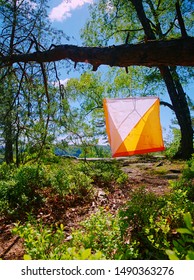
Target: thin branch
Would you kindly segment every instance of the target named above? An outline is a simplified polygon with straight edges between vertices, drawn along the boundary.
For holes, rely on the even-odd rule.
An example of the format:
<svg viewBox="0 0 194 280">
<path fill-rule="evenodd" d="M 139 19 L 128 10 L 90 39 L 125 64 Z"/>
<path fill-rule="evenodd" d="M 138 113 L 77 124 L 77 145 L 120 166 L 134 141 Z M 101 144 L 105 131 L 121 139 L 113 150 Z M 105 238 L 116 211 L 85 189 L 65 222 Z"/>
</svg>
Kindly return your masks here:
<svg viewBox="0 0 194 280">
<path fill-rule="evenodd" d="M 169 103 L 164 101 L 160 101 L 160 105 L 167 106 L 168 107 L 173 111 L 174 111 L 174 107 Z"/>
<path fill-rule="evenodd" d="M 135 29 L 123 29 L 114 31 L 111 35 L 109 35 L 107 39 L 109 39 L 116 34 L 119 33 L 123 32 L 124 33 L 128 32 L 129 33 L 141 31 L 144 29 L 142 28 L 139 28 Z"/>
</svg>

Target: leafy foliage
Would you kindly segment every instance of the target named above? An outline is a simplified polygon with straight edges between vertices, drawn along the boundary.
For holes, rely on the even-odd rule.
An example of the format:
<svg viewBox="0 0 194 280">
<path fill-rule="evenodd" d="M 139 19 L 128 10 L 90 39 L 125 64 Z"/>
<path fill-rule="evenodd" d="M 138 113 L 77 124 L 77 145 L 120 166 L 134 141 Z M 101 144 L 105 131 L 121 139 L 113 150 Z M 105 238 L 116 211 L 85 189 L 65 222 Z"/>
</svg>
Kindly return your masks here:
<svg viewBox="0 0 194 280">
<path fill-rule="evenodd" d="M 45 170 L 42 166 L 36 165 L 30 165 L 22 166 L 18 169 L 14 169 L 14 173 L 8 166 L 7 171 L 5 176 L 4 174 L 4 180 L 0 180 L 0 195 L 1 213 L 7 213 L 16 215 L 22 212 L 24 213 L 32 208 L 36 203 L 40 204 L 42 199 L 41 195 L 36 191 L 40 188 L 44 186 L 47 182 L 46 174 Z M 9 179 L 5 180 L 6 177 L 9 177 Z"/>
<path fill-rule="evenodd" d="M 111 187 L 111 185 L 115 183 L 119 185 L 123 185 L 128 182 L 128 178 L 127 174 L 122 171 L 120 167 L 118 162 L 115 160 L 115 161 L 111 163 L 108 162 L 98 161 L 87 164 L 81 165 L 80 167 L 81 169 L 84 173 L 89 175 L 98 186 L 102 185 L 106 188 Z"/>
<path fill-rule="evenodd" d="M 173 246 L 174 244 L 173 250 L 166 250 L 167 256 L 168 254 L 169 259 L 174 260 L 194 260 L 194 230 L 192 218 L 190 213 L 189 212 L 184 214 L 184 218 L 185 226 L 184 228 L 179 228 L 178 227 L 177 232 L 181 234 L 181 237 L 176 240 L 173 241 Z"/>
<path fill-rule="evenodd" d="M 121 170 L 118 164 L 93 162 L 95 163 L 79 162 L 75 161 L 72 159 L 63 159 L 58 157 L 47 151 L 47 152 L 38 163 L 33 163 L 32 159 L 28 163 L 17 168 L 13 164 L 13 166 L 3 163 L 0 167 L 0 206 L 1 204 L 0 212 L 5 214 L 18 215 L 23 213 L 30 212 L 34 208 L 39 209 L 44 199 L 43 188 L 50 188 L 53 194 L 59 195 L 61 199 L 65 199 L 69 194 L 78 200 L 81 199 L 82 201 L 91 200 L 95 191 L 95 185 L 102 184 L 105 188 L 109 188 L 113 184 L 121 185 L 126 183 L 129 177 L 123 172 Z"/>
<path fill-rule="evenodd" d="M 158 197 L 151 193 L 147 193 L 144 188 L 135 192 L 132 199 L 121 213 L 121 227 L 123 236 L 131 241 L 136 241 L 136 248 L 138 251 L 138 259 L 165 259 L 167 258 L 165 250 L 171 246 L 172 240 L 177 239 L 174 229 L 175 229 L 183 224 L 182 217 L 186 211 L 190 211 L 194 214 L 193 204 L 187 197 L 186 191 L 179 190 L 175 190 L 171 193 L 162 197 Z"/>
<path fill-rule="evenodd" d="M 107 259 L 117 258 L 118 254 L 122 246 L 122 240 L 119 226 L 118 221 L 118 216 L 114 216 L 109 213 L 107 213 L 105 209 L 101 208 L 99 211 L 91 215 L 90 218 L 84 221 L 80 224 L 81 228 L 77 230 L 73 230 L 72 235 L 72 239 L 70 242 L 71 246 L 78 247 L 91 248 L 92 252 L 96 252 L 100 251 L 105 255 Z"/>
<path fill-rule="evenodd" d="M 165 259 L 169 258 L 188 259 L 193 259 L 193 227 L 192 220 L 194 216 L 194 210 L 192 198 L 193 190 L 193 158 L 187 164 L 180 179 L 170 184 L 169 193 L 160 196 L 148 191 L 143 187 L 135 190 L 131 195 L 131 199 L 115 214 L 110 213 L 106 206 L 99 209 L 75 228 L 67 236 L 65 226 L 56 224 L 46 225 L 39 216 L 38 220 L 29 216 L 27 220 L 16 224 L 13 232 L 24 239 L 25 251 L 25 259 L 141 259 Z M 120 184 L 123 188 L 128 183 L 127 176 L 120 170 L 118 162 L 109 163 L 101 162 L 88 163 L 75 161 L 71 159 L 62 159 L 51 155 L 44 158 L 42 163 L 36 164 L 29 164 L 16 168 L 2 164 L 0 170 L 0 195 L 1 215 L 14 214 L 18 218 L 23 217 L 25 212 L 32 212 L 34 205 L 37 209 L 44 202 L 43 189 L 48 187 L 52 194 L 58 194 L 64 202 L 69 195 L 78 197 L 80 201 L 90 200 L 93 196 L 95 188 L 95 184 L 107 191 L 111 190 L 111 184 Z"/>
<path fill-rule="evenodd" d="M 85 249 L 83 248 L 79 249 L 75 247 L 68 247 L 68 244 L 64 243 L 65 236 L 64 233 L 64 227 L 62 224 L 58 227 L 49 227 L 44 225 L 40 222 L 37 222 L 30 218 L 30 221 L 23 225 L 16 224 L 14 230 L 13 228 L 13 233 L 18 235 L 24 239 L 24 243 L 26 251 L 26 253 L 23 258 L 26 259 L 41 260 L 39 259 L 48 260 L 88 260 L 102 259 L 104 258 L 102 253 L 98 251 L 96 253 L 92 253 L 91 249 Z"/>
<path fill-rule="evenodd" d="M 168 158 L 173 158 L 176 154 L 178 150 L 181 137 L 180 130 L 176 128 L 172 128 L 173 139 L 170 143 L 166 143 L 166 145 L 167 149 L 166 149 L 165 153 Z"/>
<path fill-rule="evenodd" d="M 182 175 L 179 181 L 175 182 L 173 185 L 173 189 L 178 190 L 182 189 L 185 193 L 186 191 L 187 198 L 193 202 L 194 202 L 194 186 L 193 182 L 194 178 L 194 157 L 193 157 L 189 160 L 188 160 L 186 165 L 184 169 L 183 170 Z"/>
<path fill-rule="evenodd" d="M 52 171 L 51 172 L 50 177 L 51 185 L 61 196 L 65 196 L 67 194 L 71 194 L 78 195 L 81 197 L 92 195 L 92 184 L 93 180 L 92 179 L 77 168 L 77 166 L 71 165 L 67 166 L 67 165 L 63 167 L 58 167 Z"/>
</svg>

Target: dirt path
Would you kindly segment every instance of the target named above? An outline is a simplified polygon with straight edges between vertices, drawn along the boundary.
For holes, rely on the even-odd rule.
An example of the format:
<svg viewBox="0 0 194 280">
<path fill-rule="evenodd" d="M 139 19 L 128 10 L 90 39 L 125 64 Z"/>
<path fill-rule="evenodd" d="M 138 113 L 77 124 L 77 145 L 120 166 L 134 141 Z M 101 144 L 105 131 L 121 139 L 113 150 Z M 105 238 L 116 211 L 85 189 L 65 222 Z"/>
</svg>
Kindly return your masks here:
<svg viewBox="0 0 194 280">
<path fill-rule="evenodd" d="M 147 191 L 156 193 L 156 194 L 161 195 L 169 191 L 169 180 L 176 180 L 180 175 L 184 164 L 179 162 L 171 162 L 163 159 L 155 161 L 144 160 L 139 161 L 133 159 L 129 160 L 124 160 L 122 163 L 122 170 L 128 174 L 129 182 L 122 187 L 112 185 L 108 192 L 101 187 L 95 186 L 95 196 L 92 202 L 90 201 L 83 201 L 81 202 L 70 196 L 69 197 L 68 201 L 61 201 L 57 195 L 51 197 L 49 188 L 44 190 L 44 194 L 46 198 L 45 204 L 36 212 L 37 219 L 43 220 L 46 224 L 61 223 L 65 226 L 66 236 L 70 235 L 71 228 L 78 226 L 79 222 L 85 219 L 98 210 L 100 206 L 105 207 L 109 211 L 114 214 L 125 202 L 129 200 L 134 190 L 140 187 L 144 186 Z M 4 217 L 0 217 L 0 259 L 22 259 L 25 252 L 24 251 L 23 243 L 21 239 L 11 234 L 11 230 L 14 226 L 13 221 Z"/>
</svg>

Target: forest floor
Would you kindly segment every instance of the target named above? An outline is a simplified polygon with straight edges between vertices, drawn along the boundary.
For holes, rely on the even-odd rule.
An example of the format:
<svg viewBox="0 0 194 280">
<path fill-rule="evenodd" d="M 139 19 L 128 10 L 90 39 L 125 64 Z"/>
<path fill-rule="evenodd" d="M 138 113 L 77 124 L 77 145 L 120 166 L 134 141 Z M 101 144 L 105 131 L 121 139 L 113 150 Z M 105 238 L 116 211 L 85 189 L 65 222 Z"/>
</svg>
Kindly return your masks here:
<svg viewBox="0 0 194 280">
<path fill-rule="evenodd" d="M 135 157 L 131 157 L 130 159 L 126 159 L 121 162 L 122 170 L 128 174 L 129 179 L 128 183 L 123 186 L 111 185 L 108 192 L 102 186 L 94 185 L 95 191 L 95 195 L 92 201 L 84 201 L 76 200 L 75 197 L 69 196 L 68 201 L 61 200 L 57 195 L 55 196 L 51 195 L 51 190 L 45 187 L 42 191 L 45 197 L 45 202 L 36 212 L 36 218 L 41 220 L 47 224 L 63 224 L 65 227 L 65 233 L 67 238 L 71 233 L 71 229 L 77 227 L 82 220 L 84 220 L 99 209 L 99 207 L 105 207 L 106 210 L 113 214 L 117 212 L 130 198 L 135 189 L 141 187 L 145 187 L 146 191 L 156 193 L 158 196 L 170 191 L 169 186 L 169 180 L 178 180 L 184 166 L 184 162 L 166 160 L 165 158 L 148 159 L 140 160 Z M 5 217 L 0 217 L 0 258 L 6 260 L 14 260 L 22 259 L 25 252 L 22 239 L 12 234 L 11 231 L 14 226 L 14 221 Z"/>
</svg>

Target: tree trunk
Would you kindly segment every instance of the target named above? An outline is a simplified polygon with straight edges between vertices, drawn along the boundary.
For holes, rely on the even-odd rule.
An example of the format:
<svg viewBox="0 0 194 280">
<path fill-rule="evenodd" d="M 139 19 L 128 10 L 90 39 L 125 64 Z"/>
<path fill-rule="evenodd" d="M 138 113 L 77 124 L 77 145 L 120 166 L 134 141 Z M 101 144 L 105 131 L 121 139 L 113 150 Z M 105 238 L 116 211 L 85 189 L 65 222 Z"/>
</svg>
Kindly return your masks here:
<svg viewBox="0 0 194 280">
<path fill-rule="evenodd" d="M 9 164 L 13 163 L 14 159 L 13 152 L 14 139 L 13 134 L 13 129 L 12 114 L 14 95 L 12 91 L 12 89 L 9 89 L 8 92 L 5 93 L 8 94 L 8 103 L 7 112 L 5 118 L 5 125 L 4 123 L 5 131 L 5 160 L 7 164 Z M 10 40 L 9 45 L 9 54 L 12 55 L 14 51 L 14 42 L 16 26 L 17 16 L 17 0 L 14 0 L 13 3 L 13 20 L 12 24 Z M 7 79 L 9 80 L 9 84 L 11 84 L 11 76 Z"/>
<path fill-rule="evenodd" d="M 7 118 L 5 122 L 5 161 L 8 165 L 9 164 L 13 163 L 14 159 L 13 158 L 13 141 L 12 124 L 11 117 L 9 116 L 7 116 Z"/>
<path fill-rule="evenodd" d="M 171 73 L 169 68 L 164 67 L 160 69 L 161 73 L 166 85 L 173 107 L 176 117 L 180 126 L 181 136 L 180 146 L 178 151 L 175 157 L 186 159 L 190 158 L 193 152 L 193 131 L 191 118 L 189 109 L 185 93 L 180 82 L 180 80 L 177 73 L 175 69 L 171 69 L 172 73 Z"/>
<path fill-rule="evenodd" d="M 159 69 L 164 81 L 168 91 L 174 110 L 177 119 L 180 126 L 181 134 L 181 140 L 179 150 L 177 154 L 178 157 L 186 159 L 190 158 L 193 152 L 193 134 L 192 123 L 189 109 L 185 94 L 183 89 L 178 75 L 175 68 L 170 68 L 167 66 L 161 66 L 160 64 Z M 142 0 L 130 0 L 134 6 L 137 13 L 139 19 L 144 29 L 145 34 L 148 39 L 155 40 L 156 37 L 152 29 L 149 21 L 146 16 L 142 2 Z"/>
</svg>

